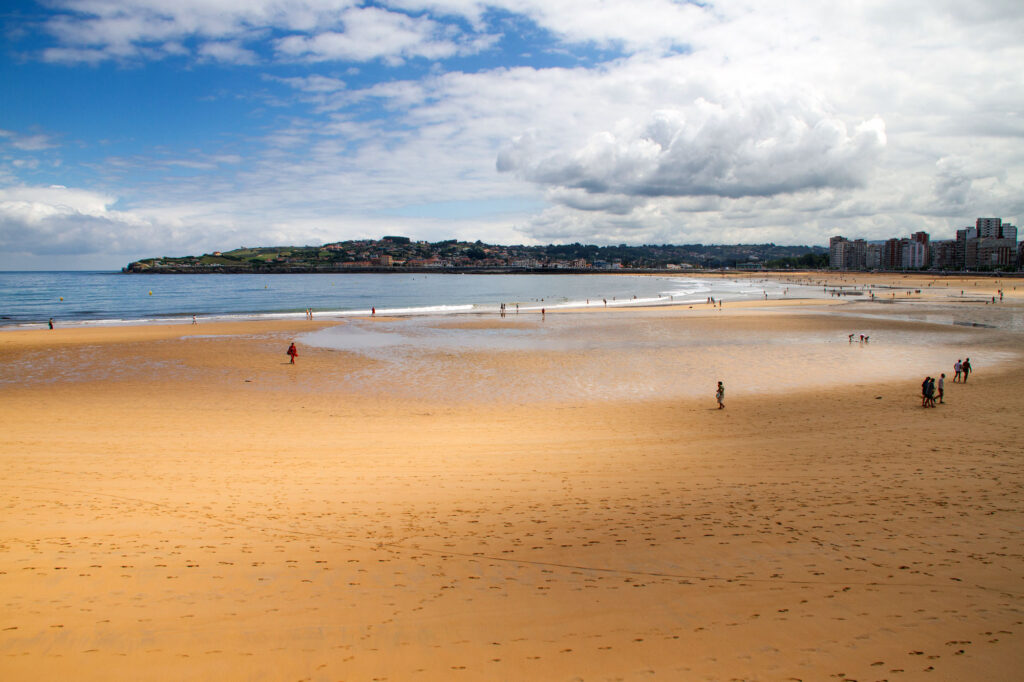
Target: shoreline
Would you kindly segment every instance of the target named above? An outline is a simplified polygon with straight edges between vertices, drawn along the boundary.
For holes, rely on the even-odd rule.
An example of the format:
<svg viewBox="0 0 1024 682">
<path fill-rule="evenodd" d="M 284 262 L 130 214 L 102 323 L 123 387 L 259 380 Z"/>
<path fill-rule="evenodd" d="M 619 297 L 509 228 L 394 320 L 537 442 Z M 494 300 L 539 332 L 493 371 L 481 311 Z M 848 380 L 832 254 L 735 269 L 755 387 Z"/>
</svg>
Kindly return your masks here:
<svg viewBox="0 0 1024 682">
<path fill-rule="evenodd" d="M 875 302 L 888 302 L 889 297 L 900 296 L 894 300 L 922 300 L 942 297 L 945 302 L 981 302 L 989 300 L 1001 289 L 1008 300 L 1024 300 L 1024 284 L 1018 289 L 1012 278 L 1004 287 L 1001 277 L 986 278 L 953 276 L 934 277 L 929 274 L 886 274 L 804 271 L 793 273 L 771 273 L 732 271 L 708 273 L 683 273 L 670 271 L 648 274 L 624 272 L 588 273 L 593 275 L 608 274 L 616 278 L 628 276 L 684 281 L 715 281 L 738 284 L 748 282 L 753 286 L 760 282 L 771 282 L 775 286 L 793 286 L 814 287 L 812 292 L 794 291 L 792 296 L 771 292 L 767 302 L 782 306 L 793 300 L 819 301 L 852 298 L 852 293 L 867 298 L 874 292 L 880 292 Z M 109 311 L 104 319 L 91 319 L 81 315 L 64 318 L 49 312 L 34 320 L 0 321 L 0 332 L 46 328 L 46 319 L 52 315 L 58 327 L 120 326 L 175 324 L 190 324 L 193 310 L 121 317 Z M 396 315 L 471 314 L 485 315 L 498 312 L 500 294 L 493 301 L 470 303 L 420 303 L 411 307 L 379 306 L 379 313 Z M 201 323 L 266 320 L 299 321 L 305 317 L 299 308 L 285 311 L 259 312 L 195 313 Z M 634 303 L 624 296 L 609 303 L 609 307 L 622 308 L 645 306 L 701 305 L 705 302 L 698 294 L 676 292 L 679 297 L 687 297 L 685 301 L 676 301 L 665 293 L 653 298 L 645 292 L 642 300 Z M 557 301 L 545 304 L 541 299 L 520 301 L 524 312 L 565 309 L 602 309 L 595 295 L 590 295 L 591 305 L 583 305 L 583 294 L 577 300 Z M 372 307 L 332 309 L 324 305 L 313 305 L 316 319 L 345 319 L 369 314 Z M 742 292 L 735 298 L 728 292 L 710 292 L 733 306 L 761 300 L 749 292 Z"/>
</svg>

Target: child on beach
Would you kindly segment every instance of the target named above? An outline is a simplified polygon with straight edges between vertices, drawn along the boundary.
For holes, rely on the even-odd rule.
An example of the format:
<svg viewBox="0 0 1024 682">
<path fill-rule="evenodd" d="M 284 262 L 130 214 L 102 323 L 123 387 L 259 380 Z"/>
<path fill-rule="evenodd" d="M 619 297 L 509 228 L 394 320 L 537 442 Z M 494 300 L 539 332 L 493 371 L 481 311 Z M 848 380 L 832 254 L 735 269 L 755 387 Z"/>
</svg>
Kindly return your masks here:
<svg viewBox="0 0 1024 682">
<path fill-rule="evenodd" d="M 724 409 L 724 386 L 722 381 L 719 380 L 716 393 L 716 399 L 718 403 L 718 409 Z"/>
<path fill-rule="evenodd" d="M 290 357 L 290 364 L 295 364 L 295 359 L 298 355 L 296 347 L 293 341 L 285 353 Z"/>
</svg>

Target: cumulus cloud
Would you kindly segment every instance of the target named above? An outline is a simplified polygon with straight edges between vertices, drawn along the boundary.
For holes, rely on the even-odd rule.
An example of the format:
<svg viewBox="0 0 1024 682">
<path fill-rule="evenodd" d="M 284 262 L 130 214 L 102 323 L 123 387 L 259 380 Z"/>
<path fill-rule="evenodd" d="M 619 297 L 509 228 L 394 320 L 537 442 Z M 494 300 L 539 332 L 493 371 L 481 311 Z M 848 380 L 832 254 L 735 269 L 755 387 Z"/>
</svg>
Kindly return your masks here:
<svg viewBox="0 0 1024 682">
<path fill-rule="evenodd" d="M 5 239 L 25 245 L 12 224 L 46 244 L 59 241 L 56 226 L 114 244 L 116 225 L 142 239 L 139 256 L 157 253 L 172 243 L 197 250 L 270 240 L 298 243 L 395 232 L 445 239 L 446 224 L 472 238 L 512 241 L 759 241 L 819 243 L 836 233 L 877 238 L 983 214 L 1014 216 L 1024 192 L 1019 40 L 1024 14 L 1013 2 L 930 1 L 797 4 L 783 0 L 722 0 L 718 2 L 546 0 L 386 0 L 369 4 L 352 0 L 53 0 L 46 5 L 47 59 L 71 63 L 159 59 L 180 55 L 217 64 L 258 64 L 262 76 L 256 93 L 238 78 L 237 102 L 258 104 L 220 129 L 178 146 L 125 143 L 116 148 L 121 161 L 92 154 L 100 145 L 67 129 L 0 138 L 0 185 L 75 179 L 82 186 L 109 187 L 132 203 L 107 202 L 98 210 L 51 196 L 33 211 L 7 206 Z M 522 200 L 519 214 L 462 222 L 380 217 L 413 206 L 499 201 L 510 196 Z M 59 159 L 60 151 L 38 152 L 55 139 L 78 144 L 65 172 L 47 175 L 38 163 Z M 509 34 L 485 60 L 445 61 L 494 46 L 504 30 Z M 417 59 L 437 60 L 427 68 L 384 69 Z M 198 112 L 182 99 L 181 117 Z"/>
<path fill-rule="evenodd" d="M 738 102 L 726 106 L 701 99 L 685 110 L 659 110 L 643 123 L 621 122 L 614 130 L 595 133 L 581 148 L 539 155 L 536 132 L 520 137 L 498 155 L 497 168 L 503 172 L 515 172 L 540 185 L 582 190 L 588 193 L 651 197 L 710 195 L 727 197 L 764 196 L 828 187 L 847 188 L 863 186 L 886 144 L 884 124 L 879 118 L 859 123 L 851 133 L 844 122 L 802 102 Z"/>
<path fill-rule="evenodd" d="M 111 210 L 115 198 L 99 193 L 60 186 L 37 187 L 27 186 L 0 188 L 0 250 L 15 252 L 30 251 L 34 253 L 62 255 L 101 252 L 106 250 L 120 252 L 130 247 L 135 233 L 148 227 L 145 222 L 132 215 Z"/>
</svg>

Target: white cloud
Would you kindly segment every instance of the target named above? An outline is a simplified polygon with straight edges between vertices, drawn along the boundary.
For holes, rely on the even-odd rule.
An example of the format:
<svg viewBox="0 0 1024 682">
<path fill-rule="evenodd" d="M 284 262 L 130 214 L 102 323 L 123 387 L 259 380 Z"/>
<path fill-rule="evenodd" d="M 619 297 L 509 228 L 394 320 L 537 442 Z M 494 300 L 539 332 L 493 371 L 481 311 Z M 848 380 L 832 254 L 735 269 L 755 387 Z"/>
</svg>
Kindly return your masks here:
<svg viewBox="0 0 1024 682">
<path fill-rule="evenodd" d="M 236 41 L 205 42 L 198 49 L 198 53 L 201 59 L 241 65 L 251 65 L 258 63 L 258 56 L 252 51 L 244 48 Z"/>
<path fill-rule="evenodd" d="M 782 101 L 770 96 L 719 104 L 700 99 L 686 109 L 660 110 L 644 122 L 620 121 L 614 130 L 595 133 L 578 149 L 538 155 L 532 135 L 521 137 L 498 156 L 497 166 L 500 171 L 516 171 L 525 178 L 543 185 L 583 190 L 589 193 L 635 196 L 672 196 L 713 195 L 731 197 L 754 195 L 763 196 L 829 187 L 846 188 L 864 185 L 885 144 L 884 124 L 878 119 L 861 122 L 851 135 L 843 122 L 805 101 Z"/>
<path fill-rule="evenodd" d="M 431 19 L 413 17 L 376 8 L 347 10 L 340 17 L 344 31 L 331 31 L 319 33 L 312 36 L 294 35 L 278 40 L 276 46 L 278 53 L 287 57 L 305 59 L 312 61 L 336 60 L 351 61 L 368 61 L 380 58 L 397 59 L 413 57 L 424 57 L 430 59 L 440 59 L 452 56 L 460 49 L 454 42 L 440 37 L 442 27 Z"/>
<path fill-rule="evenodd" d="M 28 251 L 40 254 L 70 254 L 93 253 L 109 250 L 116 252 L 132 243 L 132 235 L 146 224 L 136 217 L 111 210 L 112 197 L 94 192 L 57 186 L 42 187 L 17 186 L 0 189 L 0 249 L 10 252 Z"/>
<path fill-rule="evenodd" d="M 287 0 L 86 0 L 60 3 L 68 11 L 49 25 L 56 42 L 46 54 L 53 60 L 155 59 L 182 53 L 232 63 L 251 63 L 259 53 L 267 89 L 290 87 L 287 112 L 229 151 L 171 149 L 141 159 L 153 175 L 169 164 L 197 172 L 188 178 L 168 172 L 149 188 L 103 163 L 104 188 L 123 183 L 132 208 L 58 211 L 33 223 L 13 209 L 5 215 L 49 242 L 46 225 L 85 223 L 99 241 L 112 239 L 102 226 L 123 225 L 145 256 L 177 243 L 209 249 L 268 239 L 302 242 L 397 232 L 443 239 L 446 228 L 476 238 L 511 241 L 759 241 L 822 243 L 834 232 L 876 238 L 928 228 L 940 236 L 981 213 L 1018 219 L 1024 190 L 1024 83 L 1023 10 L 1015 2 L 871 1 L 852 4 L 730 0 L 701 5 L 660 0 L 611 2 L 591 0 L 398 0 L 373 4 Z M 469 72 L 445 71 L 443 62 L 423 78 L 399 69 L 374 77 L 346 66 L 369 61 L 436 60 L 484 49 L 509 25 L 524 25 L 557 37 L 547 46 L 592 65 L 594 46 L 621 56 L 592 67 L 546 68 L 510 65 Z M 494 200 L 525 196 L 530 207 L 511 219 L 482 213 L 477 224 L 381 216 L 405 206 Z M 4 137 L 1 173 L 33 159 L 28 135 L 20 148 Z M 488 8 L 504 9 L 519 23 L 492 23 Z M 213 157 L 233 153 L 229 176 Z M 38 134 L 37 146 L 57 137 Z M 289 63 L 275 72 L 274 57 Z"/>
<path fill-rule="evenodd" d="M 5 144 L 19 151 L 39 151 L 51 149 L 57 146 L 50 138 L 50 136 L 43 134 L 29 134 L 27 135 L 0 129 L 0 146 Z"/>
</svg>

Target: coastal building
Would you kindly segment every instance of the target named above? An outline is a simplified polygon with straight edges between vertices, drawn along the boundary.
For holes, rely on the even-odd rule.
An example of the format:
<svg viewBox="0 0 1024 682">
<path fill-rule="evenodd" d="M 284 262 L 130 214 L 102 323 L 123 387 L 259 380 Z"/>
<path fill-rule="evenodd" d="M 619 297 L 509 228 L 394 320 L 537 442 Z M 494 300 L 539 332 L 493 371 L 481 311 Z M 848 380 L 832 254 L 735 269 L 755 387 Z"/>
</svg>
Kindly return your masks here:
<svg viewBox="0 0 1024 682">
<path fill-rule="evenodd" d="M 902 247 L 901 240 L 893 238 L 885 241 L 882 250 L 882 268 L 888 270 L 897 270 L 902 268 Z"/>
<path fill-rule="evenodd" d="M 865 251 L 865 270 L 878 270 L 882 268 L 882 247 L 880 244 L 872 243 L 867 243 Z"/>
<path fill-rule="evenodd" d="M 839 236 L 830 237 L 829 248 L 829 261 L 830 269 L 837 270 L 849 270 L 848 264 L 849 258 L 848 254 L 852 254 L 852 245 L 845 237 Z"/>
<path fill-rule="evenodd" d="M 909 238 L 891 238 L 882 243 L 868 243 L 861 239 L 851 240 L 838 235 L 831 238 L 829 244 L 829 267 L 836 270 L 872 270 L 876 269 L 895 270 L 925 269 L 942 270 L 977 270 L 1024 268 L 1024 259 L 1017 241 L 1017 227 L 999 218 L 978 218 L 974 225 L 956 230 L 956 239 L 931 241 L 929 234 L 923 231 L 914 232 Z"/>
<path fill-rule="evenodd" d="M 923 257 L 922 264 L 918 267 L 927 267 L 930 263 L 929 256 L 930 258 L 929 234 L 926 232 L 920 231 L 911 235 L 911 240 L 923 246 Z"/>
<path fill-rule="evenodd" d="M 1013 267 L 1017 267 L 1016 249 L 1016 240 L 999 238 L 982 238 L 977 240 L 977 269 L 989 269 Z"/>
<path fill-rule="evenodd" d="M 869 267 L 867 263 L 869 244 L 864 239 L 858 239 L 851 241 L 841 236 L 835 236 L 830 239 L 830 268 L 838 270 L 863 270 Z"/>
<path fill-rule="evenodd" d="M 962 268 L 969 270 L 980 270 L 1014 268 L 1020 267 L 1021 263 L 1017 242 L 1017 227 L 1003 222 L 1001 218 L 977 218 L 974 228 L 968 227 L 957 231 L 958 244 L 962 244 L 963 257 Z"/>
<path fill-rule="evenodd" d="M 957 240 L 939 240 L 930 242 L 929 246 L 930 252 L 929 260 L 931 269 L 942 270 L 951 270 L 960 268 L 956 257 L 957 249 Z"/>
<path fill-rule="evenodd" d="M 926 234 L 923 242 L 915 238 L 900 240 L 901 254 L 901 265 L 902 269 L 921 269 L 926 266 L 927 246 L 927 236 Z"/>
<path fill-rule="evenodd" d="M 967 269 L 968 265 L 968 243 L 976 240 L 978 236 L 978 232 L 976 227 L 966 227 L 956 231 L 956 269 Z M 976 264 L 976 251 L 973 258 Z"/>
<path fill-rule="evenodd" d="M 976 222 L 977 238 L 999 238 L 1002 236 L 1001 231 L 1001 218 L 978 218 Z"/>
<path fill-rule="evenodd" d="M 867 268 L 866 262 L 868 242 L 863 239 L 855 239 L 852 243 L 852 252 L 851 269 L 856 270 L 863 270 Z"/>
</svg>

